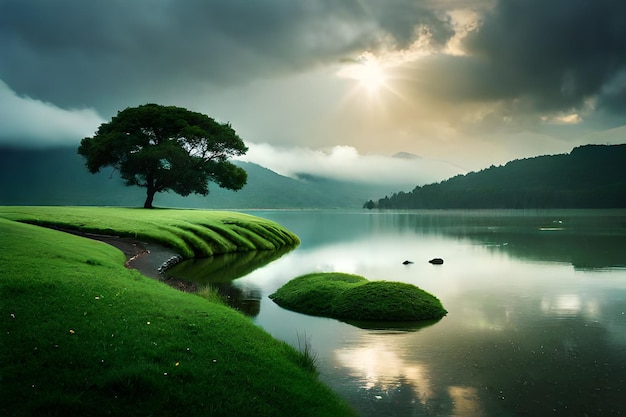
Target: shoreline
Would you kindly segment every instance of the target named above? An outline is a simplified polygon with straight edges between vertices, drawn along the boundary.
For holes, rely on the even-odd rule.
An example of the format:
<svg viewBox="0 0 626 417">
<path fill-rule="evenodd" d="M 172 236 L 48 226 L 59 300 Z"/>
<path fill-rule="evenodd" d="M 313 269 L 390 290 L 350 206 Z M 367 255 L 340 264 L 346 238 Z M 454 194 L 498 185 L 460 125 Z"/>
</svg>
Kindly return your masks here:
<svg viewBox="0 0 626 417">
<path fill-rule="evenodd" d="M 106 243 L 117 248 L 123 252 L 127 259 L 124 265 L 127 268 L 136 270 L 146 277 L 154 279 L 182 292 L 194 293 L 198 291 L 198 285 L 194 282 L 179 279 L 173 276 L 168 276 L 165 274 L 168 269 L 183 260 L 180 254 L 169 248 L 154 242 L 147 242 L 136 239 L 86 233 L 80 233 L 81 236 Z"/>
<path fill-rule="evenodd" d="M 105 243 L 115 247 L 123 252 L 126 257 L 126 261 L 124 265 L 128 268 L 137 270 L 144 275 L 161 281 L 166 282 L 163 272 L 169 267 L 174 266 L 168 262 L 171 258 L 181 255 L 174 250 L 155 242 L 149 242 L 138 239 L 110 235 L 85 232 L 69 229 L 56 227 L 52 227 L 53 229 Z"/>
</svg>

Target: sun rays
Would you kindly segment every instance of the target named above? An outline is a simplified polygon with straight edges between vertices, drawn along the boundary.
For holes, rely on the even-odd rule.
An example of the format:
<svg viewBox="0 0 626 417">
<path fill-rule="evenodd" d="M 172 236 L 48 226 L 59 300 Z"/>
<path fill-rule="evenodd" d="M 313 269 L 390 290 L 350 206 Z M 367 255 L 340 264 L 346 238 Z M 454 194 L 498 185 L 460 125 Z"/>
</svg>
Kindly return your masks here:
<svg viewBox="0 0 626 417">
<path fill-rule="evenodd" d="M 401 67 L 409 61 L 403 53 L 395 51 L 387 51 L 376 54 L 367 50 L 355 58 L 344 60 L 339 70 L 335 73 L 337 77 L 346 81 L 346 91 L 339 105 L 345 109 L 350 108 L 354 111 L 361 111 L 363 115 L 367 114 L 367 117 L 373 117 L 380 122 L 389 119 L 396 110 L 412 106 L 410 98 L 403 90 L 408 81 L 399 77 Z"/>
<path fill-rule="evenodd" d="M 380 59 L 370 52 L 365 52 L 356 59 L 349 61 L 349 65 L 345 66 L 338 71 L 337 75 L 342 78 L 350 79 L 354 80 L 358 83 L 357 88 L 371 95 L 381 94 L 381 90 L 390 88 L 388 83 L 389 77 L 386 65 Z"/>
</svg>

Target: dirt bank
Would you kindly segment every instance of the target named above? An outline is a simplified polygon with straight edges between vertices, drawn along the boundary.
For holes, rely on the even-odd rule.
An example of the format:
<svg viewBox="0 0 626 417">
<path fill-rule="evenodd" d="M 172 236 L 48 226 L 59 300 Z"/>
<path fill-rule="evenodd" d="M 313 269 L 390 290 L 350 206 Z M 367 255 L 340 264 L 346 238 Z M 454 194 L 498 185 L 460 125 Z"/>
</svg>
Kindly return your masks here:
<svg viewBox="0 0 626 417">
<path fill-rule="evenodd" d="M 146 276 L 163 280 L 163 276 L 159 273 L 159 268 L 171 258 L 179 254 L 173 250 L 157 243 L 137 239 L 108 235 L 84 232 L 69 229 L 55 228 L 57 230 L 96 240 L 109 244 L 121 250 L 126 256 L 127 260 L 125 264 L 128 268 L 136 269 Z"/>
</svg>

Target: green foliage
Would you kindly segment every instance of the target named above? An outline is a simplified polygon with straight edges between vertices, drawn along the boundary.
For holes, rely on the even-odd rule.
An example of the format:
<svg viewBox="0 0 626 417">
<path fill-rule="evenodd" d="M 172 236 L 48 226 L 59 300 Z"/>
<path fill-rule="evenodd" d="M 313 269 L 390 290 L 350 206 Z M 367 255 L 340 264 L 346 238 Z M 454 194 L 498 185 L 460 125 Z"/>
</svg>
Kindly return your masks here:
<svg viewBox="0 0 626 417">
<path fill-rule="evenodd" d="M 378 281 L 371 282 L 361 276 L 341 273 L 314 273 L 297 277 L 287 283 L 270 296 L 277 304 L 285 308 L 307 314 L 350 320 L 385 321 L 411 321 L 439 319 L 448 313 L 437 298 L 415 286 L 410 284 L 396 282 Z"/>
<path fill-rule="evenodd" d="M 330 389 L 319 382 L 314 373 L 300 365 L 306 359 L 292 347 L 277 341 L 241 314 L 221 304 L 176 290 L 124 267 L 123 253 L 107 244 L 54 230 L 11 221 L 4 217 L 24 218 L 26 213 L 18 208 L 3 208 L 0 218 L 0 332 L 2 336 L 0 355 L 0 414 L 10 416 L 53 415 L 63 416 L 76 415 L 98 416 L 113 415 L 151 416 L 160 415 L 219 416 L 347 416 L 355 414 Z M 155 223 L 173 221 L 167 216 L 153 219 Z M 47 208 L 28 214 L 33 219 Z M 74 211 L 77 222 L 84 218 Z M 147 212 L 135 210 L 135 217 Z M 90 209 L 94 215 L 101 209 Z"/>
<path fill-rule="evenodd" d="M 626 145 L 588 145 L 575 148 L 570 154 L 544 156 L 512 161 L 503 166 L 495 167 L 454 177 L 440 183 L 419 186 L 410 192 L 400 192 L 378 200 L 374 207 L 386 209 L 485 208 L 512 208 L 516 209 L 539 208 L 626 208 L 626 172 L 623 168 L 626 164 Z M 373 208 L 368 202 L 366 206 Z"/>
<path fill-rule="evenodd" d="M 228 161 L 229 157 L 246 154 L 247 148 L 229 124 L 221 124 L 205 115 L 174 106 L 162 106 L 153 103 L 122 110 L 109 122 L 101 124 L 95 136 L 83 138 L 77 152 L 84 157 L 89 171 L 95 173 L 108 166 L 117 169 L 126 184 L 147 188 L 147 197 L 144 207 L 151 208 L 155 193 L 170 190 L 183 196 L 194 193 L 204 195 L 209 194 L 208 181 L 213 181 L 221 187 L 236 190 L 241 189 L 247 181 L 247 172 Z"/>
<path fill-rule="evenodd" d="M 156 241 L 175 250 L 185 258 L 204 257 L 220 254 L 256 250 L 271 250 L 298 245 L 299 241 L 298 237 L 274 222 L 242 213 L 220 211 L 163 209 L 155 210 L 144 210 L 115 207 L 40 207 L 36 206 L 20 207 L 6 206 L 0 208 L 0 217 L 40 225 L 59 227 L 79 231 L 115 235 Z"/>
<path fill-rule="evenodd" d="M 223 297 L 219 293 L 217 288 L 210 285 L 206 285 L 199 289 L 194 294 L 203 298 L 209 301 L 222 304 L 227 306 L 227 304 Z"/>
<path fill-rule="evenodd" d="M 376 207 L 376 203 L 371 199 L 364 203 L 363 208 L 371 210 L 372 209 Z"/>
<path fill-rule="evenodd" d="M 313 350 L 310 341 L 305 332 L 304 335 L 297 334 L 297 342 L 298 344 L 297 349 L 300 354 L 301 355 L 297 355 L 297 361 L 301 367 L 308 370 L 313 373 L 317 374 L 317 364 L 318 358 L 317 354 Z"/>
</svg>

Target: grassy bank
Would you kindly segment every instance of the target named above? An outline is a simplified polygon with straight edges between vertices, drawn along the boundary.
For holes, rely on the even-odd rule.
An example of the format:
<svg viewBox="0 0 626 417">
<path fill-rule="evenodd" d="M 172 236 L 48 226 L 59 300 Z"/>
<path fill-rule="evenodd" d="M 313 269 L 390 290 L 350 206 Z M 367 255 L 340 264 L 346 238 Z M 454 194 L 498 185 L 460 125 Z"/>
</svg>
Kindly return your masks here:
<svg viewBox="0 0 626 417">
<path fill-rule="evenodd" d="M 48 209 L 3 207 L 0 216 L 0 394 L 0 415 L 13 416 L 77 415 L 86 416 L 128 415 L 139 416 L 181 415 L 198 416 L 284 416 L 301 415 L 316 416 L 353 415 L 352 411 L 306 368 L 306 358 L 293 348 L 274 339 L 241 314 L 220 304 L 177 291 L 124 267 L 124 255 L 118 250 L 103 243 L 53 230 L 8 220 L 4 217 L 50 222 L 52 218 L 71 224 L 60 210 L 42 215 Z M 162 231 L 160 213 L 134 211 L 134 222 L 149 225 L 142 233 L 151 233 L 151 229 Z M 72 213 L 88 228 L 105 209 L 91 209 L 99 215 L 89 216 L 89 208 Z M 174 218 L 166 231 L 178 228 L 182 221 Z M 119 223 L 103 226 L 112 230 L 124 221 L 117 217 Z"/>
<path fill-rule="evenodd" d="M 369 281 L 363 277 L 355 275 L 340 273 L 314 273 L 298 277 L 288 282 L 270 296 L 276 303 L 285 308 L 307 314 L 343 319 L 355 320 L 388 321 L 411 321 L 439 319 L 448 313 L 437 298 L 415 286 L 405 283 L 381 281 Z"/>
<path fill-rule="evenodd" d="M 241 213 L 220 211 L 161 209 L 149 210 L 132 208 L 110 207 L 68 207 L 6 206 L 0 208 L 0 216 L 12 220 L 45 226 L 54 226 L 85 232 L 109 234 L 156 241 L 175 250 L 186 258 L 211 256 L 217 254 L 255 250 L 270 250 L 299 244 L 298 237 L 274 222 L 254 216 Z"/>
</svg>

